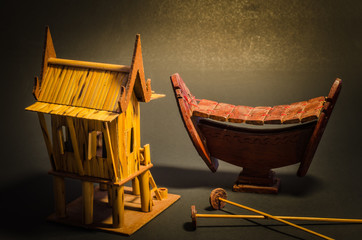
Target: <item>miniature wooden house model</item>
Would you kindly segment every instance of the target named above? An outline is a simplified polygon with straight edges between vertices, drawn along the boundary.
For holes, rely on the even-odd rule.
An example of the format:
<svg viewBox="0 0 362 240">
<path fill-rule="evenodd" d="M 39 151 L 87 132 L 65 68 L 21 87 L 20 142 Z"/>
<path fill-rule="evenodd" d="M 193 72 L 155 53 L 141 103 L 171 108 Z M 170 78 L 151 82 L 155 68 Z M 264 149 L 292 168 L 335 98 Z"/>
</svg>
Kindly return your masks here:
<svg viewBox="0 0 362 240">
<path fill-rule="evenodd" d="M 25 109 L 37 112 L 48 152 L 52 168 L 50 173 L 54 178 L 55 206 L 56 212 L 52 219 L 57 221 L 118 232 L 127 234 L 131 234 L 177 200 L 179 196 L 171 194 L 167 195 L 166 189 L 158 189 L 150 172 L 151 165 L 149 144 L 141 148 L 140 133 L 140 113 L 139 102 L 148 102 L 163 95 L 151 93 L 151 80 L 145 81 L 141 48 L 140 35 L 136 36 L 135 48 L 131 66 L 108 64 L 61 59 L 56 57 L 50 32 L 47 27 L 41 78 L 36 78 L 33 94 L 37 102 Z M 80 203 L 66 206 L 64 194 L 65 190 L 64 177 L 82 180 L 83 194 Z M 124 184 L 132 180 L 132 188 L 126 192 L 136 196 L 140 195 L 140 209 L 143 213 L 136 216 L 125 208 L 127 200 Z M 50 114 L 51 120 L 51 139 L 47 128 L 44 113 Z M 78 213 L 73 216 L 67 211 L 71 208 L 75 208 Z M 106 216 L 96 217 L 97 214 L 104 215 L 108 211 L 110 215 L 109 220 Z M 95 209 L 102 205 L 107 205 L 109 209 Z M 104 201 L 108 204 L 93 204 L 97 201 Z M 99 183 L 101 187 L 94 189 L 94 183 Z"/>
</svg>

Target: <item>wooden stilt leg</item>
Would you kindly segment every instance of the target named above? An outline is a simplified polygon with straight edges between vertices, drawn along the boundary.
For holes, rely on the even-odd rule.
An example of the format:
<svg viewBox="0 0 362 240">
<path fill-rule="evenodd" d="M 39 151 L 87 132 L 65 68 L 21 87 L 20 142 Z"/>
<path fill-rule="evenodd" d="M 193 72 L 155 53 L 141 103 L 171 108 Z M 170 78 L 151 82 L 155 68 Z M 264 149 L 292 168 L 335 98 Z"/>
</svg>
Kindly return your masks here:
<svg viewBox="0 0 362 240">
<path fill-rule="evenodd" d="M 65 196 L 65 182 L 63 177 L 55 176 L 53 178 L 54 197 L 55 205 L 55 209 L 56 217 L 61 218 L 62 218 L 66 217 L 66 213 Z"/>
<path fill-rule="evenodd" d="M 94 191 L 94 187 L 92 182 L 82 181 L 83 207 L 83 218 L 84 224 L 92 224 L 93 222 L 93 207 Z"/>
<path fill-rule="evenodd" d="M 111 190 L 112 191 L 110 186 L 109 185 L 100 183 L 99 185 L 99 189 L 102 191 L 107 191 L 108 195 L 108 204 L 111 208 L 112 206 L 112 194 Z"/>
<path fill-rule="evenodd" d="M 112 224 L 114 228 L 118 228 L 122 227 L 124 220 L 124 186 L 112 186 L 112 206 L 113 204 L 112 210 L 113 210 L 112 214 L 113 220 L 113 224 Z"/>
<path fill-rule="evenodd" d="M 134 178 L 132 181 L 132 186 L 133 194 L 136 195 L 140 195 L 140 187 L 138 178 Z"/>
<path fill-rule="evenodd" d="M 149 171 L 146 171 L 140 175 L 139 176 L 140 187 L 141 203 L 141 210 L 144 212 L 149 212 L 152 210 L 151 197 L 150 187 L 149 178 Z"/>
</svg>

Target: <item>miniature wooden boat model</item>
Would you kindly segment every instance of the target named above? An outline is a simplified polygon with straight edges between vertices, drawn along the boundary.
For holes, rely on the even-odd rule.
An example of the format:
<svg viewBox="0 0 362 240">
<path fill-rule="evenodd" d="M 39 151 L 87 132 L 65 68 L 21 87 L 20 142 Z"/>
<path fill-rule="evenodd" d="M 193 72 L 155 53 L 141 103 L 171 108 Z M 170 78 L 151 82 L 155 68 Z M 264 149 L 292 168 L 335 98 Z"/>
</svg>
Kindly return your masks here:
<svg viewBox="0 0 362 240">
<path fill-rule="evenodd" d="M 177 72 L 170 77 L 179 109 L 186 129 L 196 149 L 211 171 L 215 172 L 218 167 L 218 159 L 243 168 L 233 188 L 234 191 L 267 193 L 277 193 L 280 181 L 271 169 L 277 168 L 300 163 L 297 175 L 303 177 L 308 170 L 343 84 L 340 79 L 336 79 L 327 97 L 318 97 L 305 101 L 293 103 L 289 105 L 280 105 L 272 107 L 259 107 L 239 106 L 202 99 L 198 100 L 191 93 Z M 242 124 L 238 125 L 233 123 L 243 123 L 256 125 L 273 124 L 284 124 L 279 128 L 249 128 Z M 289 126 L 284 126 L 286 124 L 293 124 Z"/>
</svg>

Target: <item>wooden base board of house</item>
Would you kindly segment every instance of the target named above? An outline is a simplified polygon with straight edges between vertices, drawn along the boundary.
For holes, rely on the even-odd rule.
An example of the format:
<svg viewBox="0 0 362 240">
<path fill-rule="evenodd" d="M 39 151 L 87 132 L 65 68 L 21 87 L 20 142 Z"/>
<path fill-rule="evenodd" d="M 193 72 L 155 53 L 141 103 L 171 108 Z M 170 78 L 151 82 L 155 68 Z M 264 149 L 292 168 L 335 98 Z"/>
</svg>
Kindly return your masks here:
<svg viewBox="0 0 362 240">
<path fill-rule="evenodd" d="M 151 212 L 146 213 L 141 211 L 140 197 L 132 194 L 131 187 L 125 187 L 125 203 L 124 222 L 122 228 L 112 228 L 112 208 L 108 206 L 108 196 L 107 191 L 100 191 L 97 187 L 94 192 L 93 224 L 86 225 L 82 223 L 82 198 L 80 197 L 66 205 L 67 217 L 63 218 L 57 218 L 55 213 L 48 217 L 48 220 L 69 225 L 85 227 L 86 228 L 107 231 L 127 235 L 131 235 L 158 215 L 179 199 L 181 195 L 168 194 L 168 198 L 163 200 L 153 200 L 154 204 Z"/>
</svg>

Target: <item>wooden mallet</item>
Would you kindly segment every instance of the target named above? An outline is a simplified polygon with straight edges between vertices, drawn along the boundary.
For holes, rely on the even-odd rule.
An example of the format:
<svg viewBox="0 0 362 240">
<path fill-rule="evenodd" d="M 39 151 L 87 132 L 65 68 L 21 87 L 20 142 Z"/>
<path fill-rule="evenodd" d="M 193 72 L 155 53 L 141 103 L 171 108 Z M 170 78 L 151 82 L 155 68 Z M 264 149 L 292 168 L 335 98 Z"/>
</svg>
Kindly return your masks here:
<svg viewBox="0 0 362 240">
<path fill-rule="evenodd" d="M 227 197 L 225 190 L 221 188 L 217 188 L 212 191 L 210 195 L 210 202 L 211 206 L 215 209 L 219 209 L 223 208 L 226 204 L 227 203 L 256 213 L 262 215 L 267 218 L 270 218 L 283 223 L 294 227 L 312 234 L 325 239 L 333 239 L 331 238 L 326 236 L 308 229 L 295 224 L 264 212 L 255 209 L 239 204 L 232 202 L 226 199 Z"/>
<path fill-rule="evenodd" d="M 197 218 L 227 218 L 250 219 L 268 219 L 270 218 L 289 225 L 297 228 L 325 239 L 333 239 L 328 237 L 305 228 L 289 222 L 285 220 L 294 220 L 317 221 L 333 222 L 354 223 L 362 223 L 362 219 L 352 219 L 330 218 L 308 217 L 281 216 L 273 216 L 269 214 L 251 208 L 246 206 L 229 201 L 226 199 L 227 197 L 225 190 L 221 188 L 217 188 L 212 191 L 210 195 L 210 202 L 211 206 L 215 209 L 220 209 L 224 207 L 228 203 L 238 207 L 239 207 L 255 212 L 261 215 L 232 215 L 210 214 L 198 214 L 194 205 L 191 208 L 191 216 L 193 225 L 196 229 L 197 223 Z"/>
</svg>

